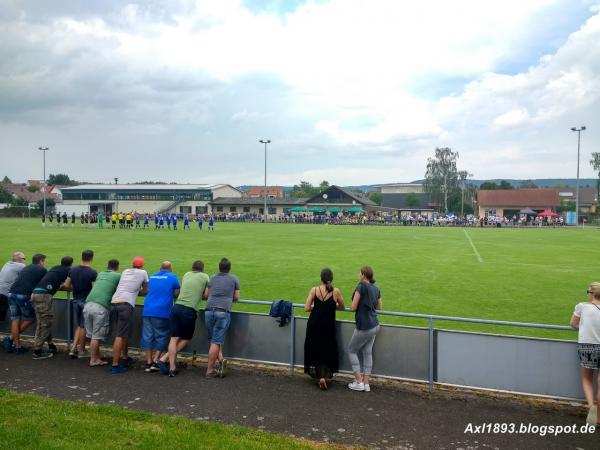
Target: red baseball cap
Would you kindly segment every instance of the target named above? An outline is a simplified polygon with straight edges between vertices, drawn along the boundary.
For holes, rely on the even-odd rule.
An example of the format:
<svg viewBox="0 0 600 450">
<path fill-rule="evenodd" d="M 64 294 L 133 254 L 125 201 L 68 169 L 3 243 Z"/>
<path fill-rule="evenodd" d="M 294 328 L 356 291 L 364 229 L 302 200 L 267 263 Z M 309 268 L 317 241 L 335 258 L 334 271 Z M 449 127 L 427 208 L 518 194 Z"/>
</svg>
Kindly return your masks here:
<svg viewBox="0 0 600 450">
<path fill-rule="evenodd" d="M 132 265 L 135 268 L 140 268 L 144 266 L 144 262 L 145 263 L 143 258 L 139 256 L 137 256 L 133 258 Z"/>
</svg>

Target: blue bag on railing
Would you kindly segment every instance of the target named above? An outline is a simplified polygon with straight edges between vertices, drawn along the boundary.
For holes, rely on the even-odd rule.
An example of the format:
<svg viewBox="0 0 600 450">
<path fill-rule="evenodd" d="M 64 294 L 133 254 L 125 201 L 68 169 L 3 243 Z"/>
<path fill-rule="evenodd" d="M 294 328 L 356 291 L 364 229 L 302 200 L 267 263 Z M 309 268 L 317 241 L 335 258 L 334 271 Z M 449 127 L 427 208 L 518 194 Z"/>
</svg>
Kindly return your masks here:
<svg viewBox="0 0 600 450">
<path fill-rule="evenodd" d="M 278 319 L 279 325 L 281 327 L 285 325 L 290 319 L 292 315 L 293 304 L 291 302 L 284 300 L 279 300 L 272 303 L 269 315 Z"/>
</svg>

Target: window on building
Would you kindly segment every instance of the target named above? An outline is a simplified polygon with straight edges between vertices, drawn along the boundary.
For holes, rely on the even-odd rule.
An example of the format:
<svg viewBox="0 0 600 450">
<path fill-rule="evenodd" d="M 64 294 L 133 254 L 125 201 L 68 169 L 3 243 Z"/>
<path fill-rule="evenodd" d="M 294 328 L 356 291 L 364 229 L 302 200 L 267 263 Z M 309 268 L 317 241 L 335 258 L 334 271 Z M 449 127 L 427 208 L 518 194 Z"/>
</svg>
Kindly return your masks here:
<svg viewBox="0 0 600 450">
<path fill-rule="evenodd" d="M 496 210 L 494 209 L 486 209 L 485 211 L 485 215 L 486 217 L 493 216 L 495 217 L 496 215 Z"/>
<path fill-rule="evenodd" d="M 180 213 L 188 214 L 192 212 L 192 207 L 190 206 L 180 206 L 179 209 Z"/>
<path fill-rule="evenodd" d="M 259 214 L 263 214 L 264 212 L 264 208 L 259 208 Z"/>
<path fill-rule="evenodd" d="M 275 214 L 277 213 L 277 209 L 274 207 L 269 207 L 268 210 L 268 214 Z"/>
<path fill-rule="evenodd" d="M 223 212 L 223 207 L 221 206 L 217 206 L 216 208 L 217 212 Z"/>
<path fill-rule="evenodd" d="M 233 206 L 229 208 L 229 211 L 232 212 L 236 212 L 237 210 L 238 209 L 234 206 Z"/>
<path fill-rule="evenodd" d="M 243 207 L 243 212 L 247 213 L 250 212 L 250 207 Z"/>
</svg>

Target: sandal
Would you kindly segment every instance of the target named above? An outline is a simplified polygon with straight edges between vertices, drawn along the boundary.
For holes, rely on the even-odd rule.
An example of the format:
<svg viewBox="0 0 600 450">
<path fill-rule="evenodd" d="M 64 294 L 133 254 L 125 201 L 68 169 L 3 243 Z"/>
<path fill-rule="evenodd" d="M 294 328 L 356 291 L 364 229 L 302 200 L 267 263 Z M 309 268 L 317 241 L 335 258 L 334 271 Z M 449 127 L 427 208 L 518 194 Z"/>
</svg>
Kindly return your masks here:
<svg viewBox="0 0 600 450">
<path fill-rule="evenodd" d="M 326 390 L 328 389 L 326 381 L 324 378 L 321 378 L 319 381 L 319 388 L 322 390 Z"/>
<path fill-rule="evenodd" d="M 107 365 L 108 363 L 107 361 L 99 360 L 101 361 L 94 362 L 90 362 L 89 365 L 90 367 L 101 366 Z"/>
</svg>

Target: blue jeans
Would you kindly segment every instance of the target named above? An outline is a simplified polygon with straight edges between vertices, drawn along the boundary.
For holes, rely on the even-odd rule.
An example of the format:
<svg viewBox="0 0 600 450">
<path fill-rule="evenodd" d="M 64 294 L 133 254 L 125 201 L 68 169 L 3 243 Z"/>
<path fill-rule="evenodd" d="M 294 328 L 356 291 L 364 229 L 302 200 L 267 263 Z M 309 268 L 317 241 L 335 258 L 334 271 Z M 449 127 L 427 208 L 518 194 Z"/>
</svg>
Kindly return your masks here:
<svg viewBox="0 0 600 450">
<path fill-rule="evenodd" d="M 208 339 L 209 343 L 214 344 L 223 345 L 224 341 L 225 335 L 230 325 L 231 320 L 231 316 L 229 312 L 221 311 L 215 311 L 206 309 L 205 314 L 205 324 L 207 331 Z"/>
<path fill-rule="evenodd" d="M 140 346 L 144 350 L 150 350 L 154 349 L 163 352 L 167 351 L 170 338 L 170 324 L 169 319 L 153 317 L 143 317 L 142 336 Z"/>
<path fill-rule="evenodd" d="M 9 293 L 8 297 L 9 305 L 11 316 L 11 320 L 36 321 L 36 316 L 35 311 L 29 296 L 25 295 Z"/>
<path fill-rule="evenodd" d="M 85 328 L 85 321 L 84 317 L 83 310 L 85 306 L 85 299 L 75 299 L 73 302 L 73 306 L 77 325 L 81 328 Z"/>
</svg>

